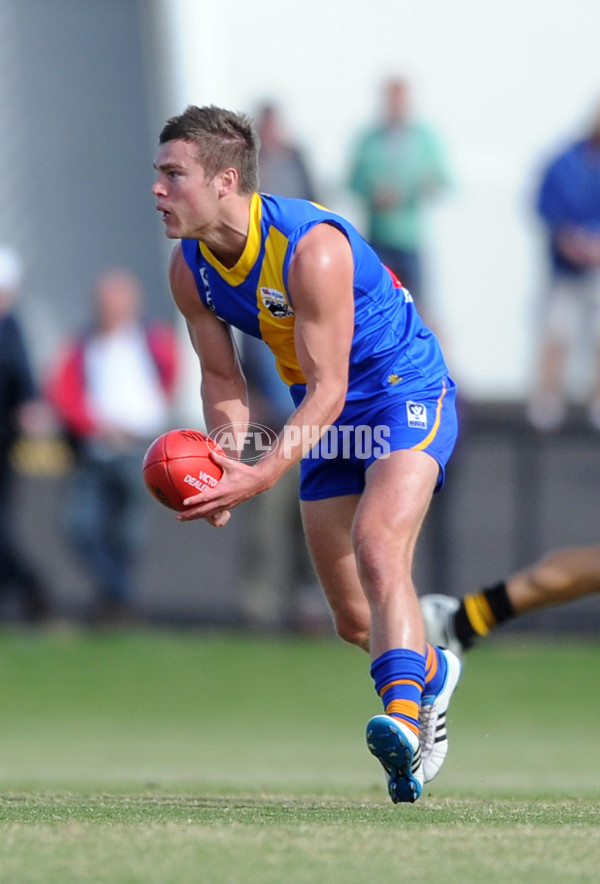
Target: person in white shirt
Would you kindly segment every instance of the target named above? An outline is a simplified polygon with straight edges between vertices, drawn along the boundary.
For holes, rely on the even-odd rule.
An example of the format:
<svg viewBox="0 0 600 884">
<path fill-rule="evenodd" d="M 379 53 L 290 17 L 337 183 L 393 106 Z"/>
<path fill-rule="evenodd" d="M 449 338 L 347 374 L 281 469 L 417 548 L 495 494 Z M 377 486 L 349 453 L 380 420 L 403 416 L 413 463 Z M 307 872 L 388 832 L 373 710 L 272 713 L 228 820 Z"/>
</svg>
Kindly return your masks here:
<svg viewBox="0 0 600 884">
<path fill-rule="evenodd" d="M 72 545 L 91 575 L 97 594 L 92 615 L 94 621 L 104 625 L 120 621 L 131 614 L 137 553 L 142 543 L 147 501 L 141 475 L 141 461 L 147 446 L 152 439 L 167 429 L 176 380 L 177 346 L 174 330 L 167 324 L 146 322 L 143 317 L 143 293 L 138 279 L 127 270 L 116 268 L 102 273 L 96 281 L 94 296 L 95 317 L 91 327 L 67 344 L 51 374 L 47 388 L 48 396 L 73 446 L 76 464 L 65 505 L 65 530 Z"/>
</svg>

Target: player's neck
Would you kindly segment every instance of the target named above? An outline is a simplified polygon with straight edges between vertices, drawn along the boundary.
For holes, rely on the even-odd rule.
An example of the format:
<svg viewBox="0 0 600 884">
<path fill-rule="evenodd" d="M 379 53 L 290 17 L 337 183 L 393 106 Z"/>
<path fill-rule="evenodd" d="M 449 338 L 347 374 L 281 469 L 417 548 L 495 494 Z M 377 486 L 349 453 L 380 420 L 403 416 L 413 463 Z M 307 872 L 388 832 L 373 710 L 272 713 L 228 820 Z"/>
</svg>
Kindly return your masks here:
<svg viewBox="0 0 600 884">
<path fill-rule="evenodd" d="M 250 198 L 237 198 L 230 202 L 222 213 L 216 225 L 200 237 L 203 243 L 224 267 L 231 268 L 236 264 L 243 252 L 247 241 L 250 222 Z"/>
</svg>

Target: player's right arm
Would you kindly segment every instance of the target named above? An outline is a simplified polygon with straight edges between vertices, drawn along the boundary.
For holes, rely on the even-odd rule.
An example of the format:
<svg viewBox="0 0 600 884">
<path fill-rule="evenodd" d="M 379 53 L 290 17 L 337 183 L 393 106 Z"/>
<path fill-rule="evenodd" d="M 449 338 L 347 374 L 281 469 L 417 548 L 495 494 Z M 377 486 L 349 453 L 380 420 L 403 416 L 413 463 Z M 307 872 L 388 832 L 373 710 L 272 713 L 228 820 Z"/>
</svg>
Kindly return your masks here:
<svg viewBox="0 0 600 884">
<path fill-rule="evenodd" d="M 173 251 L 169 272 L 170 287 L 175 304 L 185 319 L 191 342 L 199 359 L 201 370 L 201 393 L 205 420 L 209 431 L 223 425 L 232 423 L 246 425 L 249 419 L 248 399 L 246 383 L 241 367 L 231 328 L 204 305 L 199 295 L 194 277 L 183 256 L 180 244 Z"/>
</svg>

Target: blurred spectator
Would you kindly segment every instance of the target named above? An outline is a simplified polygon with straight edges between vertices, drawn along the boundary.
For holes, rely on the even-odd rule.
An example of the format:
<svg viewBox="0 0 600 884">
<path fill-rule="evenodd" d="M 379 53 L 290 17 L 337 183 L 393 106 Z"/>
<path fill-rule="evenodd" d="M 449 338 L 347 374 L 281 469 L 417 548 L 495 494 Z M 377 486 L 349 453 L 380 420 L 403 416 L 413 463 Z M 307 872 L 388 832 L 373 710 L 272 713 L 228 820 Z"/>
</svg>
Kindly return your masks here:
<svg viewBox="0 0 600 884">
<path fill-rule="evenodd" d="M 366 210 L 368 227 L 367 238 L 384 264 L 392 270 L 409 290 L 421 310 L 424 295 L 422 257 L 425 235 L 424 209 L 427 203 L 449 185 L 449 176 L 440 140 L 430 128 L 414 119 L 411 113 L 408 84 L 402 80 L 393 79 L 385 83 L 383 90 L 383 112 L 381 122 L 361 136 L 354 154 L 348 186 L 362 201 Z"/>
<path fill-rule="evenodd" d="M 300 150 L 285 136 L 281 112 L 274 103 L 264 103 L 258 111 L 256 126 L 260 141 L 258 160 L 260 191 L 277 195 L 311 200 L 315 200 L 315 188 Z M 274 359 L 268 347 L 261 341 L 246 335 L 242 342 L 242 360 L 249 384 L 266 423 L 278 431 L 291 411 L 292 403 L 287 387 L 279 378 L 274 368 Z M 296 493 L 294 499 L 297 507 Z"/>
<path fill-rule="evenodd" d="M 321 629 L 324 622 L 329 626 L 330 618 L 307 551 L 298 502 L 299 467 L 287 472 L 267 495 L 257 496 L 246 503 L 249 511 L 245 576 L 241 597 L 242 616 L 248 626 L 260 629 L 287 629 L 310 632 Z M 259 163 L 260 191 L 289 197 L 315 200 L 315 188 L 301 151 L 286 137 L 281 110 L 274 103 L 264 103 L 258 112 L 256 126 L 260 138 Z M 277 374 L 273 355 L 263 341 L 244 334 L 241 344 L 241 358 L 248 385 L 252 413 L 256 421 L 277 433 L 293 410 L 293 403 L 287 388 Z"/>
<path fill-rule="evenodd" d="M 260 109 L 257 115 L 256 124 L 260 140 L 259 159 L 259 185 L 261 191 L 276 195 L 315 200 L 315 192 L 311 178 L 301 150 L 289 140 L 286 134 L 281 112 L 275 104 L 266 103 Z"/>
<path fill-rule="evenodd" d="M 287 471 L 266 495 L 259 495 L 246 502 L 248 514 L 241 600 L 242 617 L 246 626 L 260 630 L 290 630 L 294 632 L 312 633 L 332 630 L 331 617 L 315 574 L 306 544 L 298 500 L 299 464 Z M 294 408 L 287 388 L 277 375 L 273 355 L 264 342 L 246 335 L 242 343 L 242 363 L 247 382 L 254 430 L 258 423 L 274 432 L 265 436 L 263 444 L 268 445 L 274 433 L 279 433 Z"/>
<path fill-rule="evenodd" d="M 258 111 L 256 125 L 260 141 L 258 160 L 260 191 L 288 197 L 315 200 L 315 189 L 300 149 L 292 143 L 284 133 L 282 113 L 274 103 L 264 103 Z M 274 359 L 268 347 L 261 341 L 246 335 L 242 343 L 242 360 L 247 378 L 266 423 L 278 431 L 291 411 L 292 402 L 287 388 L 274 371 Z M 297 506 L 296 493 L 294 499 Z"/>
<path fill-rule="evenodd" d="M 20 436 L 36 434 L 45 421 L 44 406 L 38 396 L 32 368 L 15 308 L 15 303 L 21 292 L 23 270 L 19 256 L 12 249 L 0 245 L 0 593 L 3 598 L 12 593 L 18 597 L 23 619 L 33 623 L 45 620 L 49 612 L 48 596 L 40 578 L 18 548 L 12 529 L 15 519 L 14 476 L 11 464 L 11 449 Z"/>
<path fill-rule="evenodd" d="M 101 274 L 96 281 L 94 296 L 95 317 L 92 326 L 67 344 L 49 378 L 47 393 L 74 449 L 76 464 L 66 499 L 65 526 L 67 536 L 89 572 L 97 594 L 91 618 L 99 625 L 117 624 L 130 618 L 135 590 L 135 566 L 144 535 L 143 528 L 150 500 L 141 475 L 141 460 L 149 442 L 167 428 L 176 379 L 177 358 L 175 333 L 169 325 L 146 322 L 143 318 L 143 294 L 137 278 L 126 270 L 116 268 Z"/>
<path fill-rule="evenodd" d="M 549 269 L 549 279 L 543 296 L 540 324 L 540 348 L 538 374 L 528 413 L 532 423 L 540 429 L 550 430 L 559 426 L 565 417 L 567 400 L 565 370 L 567 357 L 578 343 L 591 343 L 594 349 L 594 382 L 588 401 L 588 415 L 592 424 L 600 430 L 600 108 L 598 108 L 591 126 L 581 138 L 570 144 L 551 160 L 543 173 L 536 206 L 546 232 Z"/>
</svg>

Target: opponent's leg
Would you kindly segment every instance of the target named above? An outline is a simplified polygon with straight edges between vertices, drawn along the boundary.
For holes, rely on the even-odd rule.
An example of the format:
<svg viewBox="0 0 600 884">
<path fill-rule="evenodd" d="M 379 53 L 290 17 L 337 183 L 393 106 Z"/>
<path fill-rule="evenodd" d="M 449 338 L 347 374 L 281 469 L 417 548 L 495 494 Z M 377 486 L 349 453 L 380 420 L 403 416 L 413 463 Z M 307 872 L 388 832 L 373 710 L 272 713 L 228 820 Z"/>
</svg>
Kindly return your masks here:
<svg viewBox="0 0 600 884">
<path fill-rule="evenodd" d="M 527 612 L 571 601 L 600 591 L 600 545 L 559 549 L 547 554 L 531 565 L 512 575 L 507 579 L 477 592 L 468 594 L 461 600 L 445 595 L 424 595 L 420 599 L 428 640 L 460 654 L 472 646 L 476 638 L 484 636 L 508 620 Z"/>
<path fill-rule="evenodd" d="M 528 611 L 574 600 L 600 591 L 600 545 L 559 549 L 548 553 L 534 564 L 510 577 L 507 583 L 507 594 L 515 615 Z"/>
</svg>

